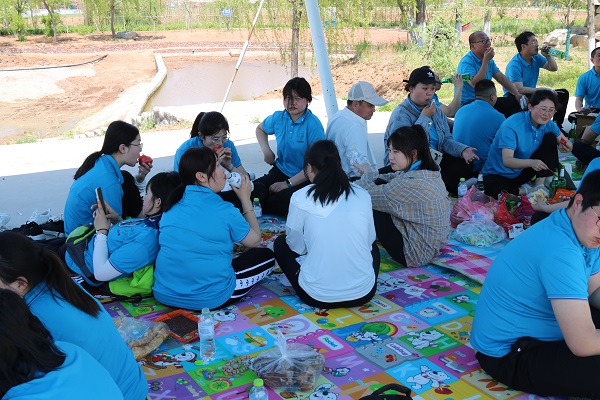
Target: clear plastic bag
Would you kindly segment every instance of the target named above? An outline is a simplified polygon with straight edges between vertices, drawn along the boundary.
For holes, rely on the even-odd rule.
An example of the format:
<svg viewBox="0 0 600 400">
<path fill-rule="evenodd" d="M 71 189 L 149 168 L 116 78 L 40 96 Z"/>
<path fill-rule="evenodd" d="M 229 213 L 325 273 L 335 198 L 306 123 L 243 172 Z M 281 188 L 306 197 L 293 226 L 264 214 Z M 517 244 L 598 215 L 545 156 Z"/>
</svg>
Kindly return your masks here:
<svg viewBox="0 0 600 400">
<path fill-rule="evenodd" d="M 136 359 L 144 357 L 158 348 L 169 335 L 169 328 L 165 323 L 148 321 L 129 317 L 115 318 L 113 321 L 120 335 L 133 352 Z"/>
<path fill-rule="evenodd" d="M 251 361 L 251 368 L 264 382 L 270 388 L 276 390 L 280 389 L 291 392 L 300 391 L 308 391 L 313 389 L 325 363 L 325 359 L 323 355 L 318 353 L 308 345 L 295 343 L 286 343 L 286 339 L 280 331 L 278 331 L 278 337 L 277 346 L 260 354 Z"/>
<path fill-rule="evenodd" d="M 452 227 L 456 228 L 462 221 L 477 220 L 493 220 L 497 205 L 496 201 L 491 197 L 484 194 L 473 185 L 461 199 L 453 206 L 450 217 Z"/>
<path fill-rule="evenodd" d="M 487 219 L 483 220 L 476 220 L 464 221 L 458 225 L 454 232 L 454 238 L 459 241 L 467 244 L 479 247 L 487 247 L 506 239 L 507 235 L 503 228 L 492 221 Z"/>
</svg>

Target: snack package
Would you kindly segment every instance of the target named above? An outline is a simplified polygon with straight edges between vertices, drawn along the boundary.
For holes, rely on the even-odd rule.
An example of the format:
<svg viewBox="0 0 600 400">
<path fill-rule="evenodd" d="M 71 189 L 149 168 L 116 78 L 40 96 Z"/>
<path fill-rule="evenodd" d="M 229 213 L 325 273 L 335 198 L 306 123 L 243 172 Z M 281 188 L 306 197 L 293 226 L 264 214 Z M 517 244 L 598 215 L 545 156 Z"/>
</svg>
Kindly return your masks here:
<svg viewBox="0 0 600 400">
<path fill-rule="evenodd" d="M 162 322 L 154 322 L 128 317 L 120 317 L 112 319 L 120 335 L 133 352 L 136 359 L 142 358 L 158 348 L 169 335 L 169 330 L 166 324 Z"/>
<path fill-rule="evenodd" d="M 276 347 L 261 353 L 256 358 L 252 359 L 250 368 L 262 379 L 267 386 L 274 390 L 282 390 L 290 392 L 303 391 L 311 391 L 315 386 L 316 380 L 322 371 L 325 361 L 324 355 L 318 353 L 308 345 L 296 343 L 287 343 L 281 331 L 278 331 L 278 341 Z"/>
<path fill-rule="evenodd" d="M 471 245 L 479 247 L 487 247 L 506 239 L 506 234 L 503 228 L 490 220 L 473 220 L 469 221 L 465 221 L 458 225 L 453 235 L 456 240 Z"/>
<path fill-rule="evenodd" d="M 577 191 L 560 188 L 556 190 L 555 196 L 551 199 L 548 200 L 548 203 L 551 204 L 559 203 L 561 202 L 568 201 L 577 193 L 575 192 Z"/>
</svg>

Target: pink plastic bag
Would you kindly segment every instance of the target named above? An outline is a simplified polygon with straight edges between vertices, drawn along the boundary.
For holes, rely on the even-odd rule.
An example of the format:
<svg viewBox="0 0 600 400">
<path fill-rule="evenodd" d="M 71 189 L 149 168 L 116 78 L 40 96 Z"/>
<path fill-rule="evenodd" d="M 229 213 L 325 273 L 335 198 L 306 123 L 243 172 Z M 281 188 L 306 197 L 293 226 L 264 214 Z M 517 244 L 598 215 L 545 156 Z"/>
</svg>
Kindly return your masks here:
<svg viewBox="0 0 600 400">
<path fill-rule="evenodd" d="M 497 207 L 497 202 L 491 197 L 486 195 L 480 191 L 473 185 L 467 192 L 458 202 L 454 204 L 450 217 L 452 227 L 455 228 L 463 221 L 476 220 L 488 220 L 492 221 Z"/>
</svg>

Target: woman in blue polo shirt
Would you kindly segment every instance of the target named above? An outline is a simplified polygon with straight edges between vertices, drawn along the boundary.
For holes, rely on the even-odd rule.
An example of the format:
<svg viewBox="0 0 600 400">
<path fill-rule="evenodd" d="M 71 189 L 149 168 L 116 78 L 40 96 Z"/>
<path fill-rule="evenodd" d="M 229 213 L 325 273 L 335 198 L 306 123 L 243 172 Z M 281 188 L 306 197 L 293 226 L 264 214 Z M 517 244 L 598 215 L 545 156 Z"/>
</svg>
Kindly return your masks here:
<svg viewBox="0 0 600 400">
<path fill-rule="evenodd" d="M 268 188 L 269 196 L 262 204 L 265 212 L 283 216 L 287 215 L 292 194 L 297 190 L 304 187 L 309 183 L 303 172 L 304 155 L 309 146 L 318 140 L 325 139 L 324 129 L 320 121 L 308 108 L 312 98 L 310 85 L 304 78 L 296 77 L 288 81 L 283 89 L 283 102 L 285 110 L 275 112 L 256 127 L 257 140 L 264 155 L 264 161 L 268 164 L 273 166 L 268 173 L 255 181 L 263 184 Z M 270 147 L 268 141 L 268 135 L 274 135 L 277 143 L 277 158 Z"/>
<path fill-rule="evenodd" d="M 178 172 L 180 160 L 185 151 L 191 148 L 207 147 L 213 150 L 217 154 L 220 165 L 230 172 L 237 172 L 242 175 L 249 175 L 243 166 L 236 147 L 234 143 L 229 139 L 229 125 L 227 119 L 219 112 L 213 111 L 199 113 L 192 126 L 190 133 L 190 138 L 181 145 L 177 150 L 174 157 L 174 170 Z M 224 191 L 219 192 L 219 196 L 241 210 L 241 204 L 235 194 L 231 190 L 229 185 L 227 185 Z M 268 193 L 267 188 L 261 183 L 255 183 L 250 199 L 257 198 L 262 202 L 266 197 Z"/>
<path fill-rule="evenodd" d="M 91 206 L 96 203 L 95 189 L 101 186 L 105 201 L 111 205 L 119 218 L 113 222 L 118 222 L 122 213 L 122 206 L 123 190 L 121 186 L 123 178 L 120 168 L 125 165 L 135 166 L 142 150 L 141 138 L 138 129 L 134 126 L 122 121 L 114 121 L 108 126 L 101 150 L 93 153 L 88 156 L 76 172 L 65 204 L 64 215 L 65 234 L 68 234 L 76 228 L 83 225 L 91 224 L 93 220 Z M 146 172 L 150 169 L 140 168 L 140 173 Z M 145 176 L 137 181 L 142 181 Z"/>
<path fill-rule="evenodd" d="M 22 298 L 11 290 L 0 289 L 0 346 L 2 350 L 2 359 L 0 359 L 0 398 L 8 400 L 31 399 L 62 399 L 66 400 L 86 398 L 95 400 L 114 399 L 123 399 L 122 393 L 108 372 L 84 350 L 77 346 L 66 342 L 54 342 L 50 333 L 39 320 L 30 311 Z"/>
<path fill-rule="evenodd" d="M 94 214 L 94 226 L 96 230 L 96 234 L 89 244 L 84 254 L 85 266 L 97 281 L 111 281 L 125 276 L 129 276 L 144 267 L 153 265 L 159 250 L 158 239 L 158 226 L 162 213 L 162 207 L 170 194 L 181 182 L 178 172 L 161 172 L 151 178 L 146 187 L 146 194 L 143 202 L 142 213 L 146 218 L 135 218 L 122 221 L 112 226 L 102 210 L 98 208 Z M 146 294 L 150 291 L 151 282 L 148 286 Z"/>
<path fill-rule="evenodd" d="M 32 313 L 44 324 L 55 340 L 74 344 L 85 350 L 105 368 L 121 390 L 124 400 L 142 400 L 147 396 L 148 388 L 146 379 L 132 352 L 127 346 L 119 334 L 110 316 L 102 306 L 71 279 L 65 266 L 54 252 L 38 247 L 35 242 L 20 234 L 10 231 L 0 232 L 0 288 L 10 289 L 23 297 Z"/>
<path fill-rule="evenodd" d="M 536 177 L 540 180 L 535 184 L 542 184 L 545 177 L 550 177 L 560 166 L 558 159 L 557 145 L 561 152 L 568 152 L 572 150 L 572 145 L 559 129 L 552 119 L 558 105 L 558 99 L 554 91 L 547 89 L 538 89 L 532 96 L 529 102 L 528 111 L 520 112 L 509 117 L 500 127 L 490 147 L 488 157 L 482 170 L 484 177 L 485 193 L 495 198 L 503 191 L 516 195 L 526 194 L 524 189 L 519 187 Z"/>
<path fill-rule="evenodd" d="M 220 198 L 217 193 L 222 190 L 226 182 L 225 169 L 218 164 L 217 157 L 209 147 L 189 148 L 182 156 L 179 167 L 182 184 L 173 192 L 163 209 L 164 213 L 160 223 L 159 243 L 160 247 L 155 266 L 153 291 L 156 299 L 167 306 L 198 310 L 205 307 L 215 309 L 231 304 L 244 295 L 271 271 L 274 261 L 273 252 L 267 248 L 250 249 L 232 260 L 233 244 L 238 242 L 247 247 L 257 247 L 261 240 L 260 229 L 250 201 L 250 182 L 248 176 L 243 175 L 241 188 L 232 188 L 242 204 L 242 212 Z"/>
</svg>

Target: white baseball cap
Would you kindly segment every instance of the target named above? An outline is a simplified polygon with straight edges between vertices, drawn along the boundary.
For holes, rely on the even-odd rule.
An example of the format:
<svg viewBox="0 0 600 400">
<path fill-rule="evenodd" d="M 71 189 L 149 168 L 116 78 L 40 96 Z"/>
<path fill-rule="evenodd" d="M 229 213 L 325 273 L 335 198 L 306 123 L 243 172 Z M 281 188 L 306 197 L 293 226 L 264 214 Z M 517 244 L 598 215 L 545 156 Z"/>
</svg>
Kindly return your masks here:
<svg viewBox="0 0 600 400">
<path fill-rule="evenodd" d="M 348 100 L 357 101 L 365 101 L 376 106 L 381 106 L 385 105 L 389 102 L 378 95 L 372 84 L 364 81 L 360 81 L 353 85 L 348 94 Z"/>
</svg>

